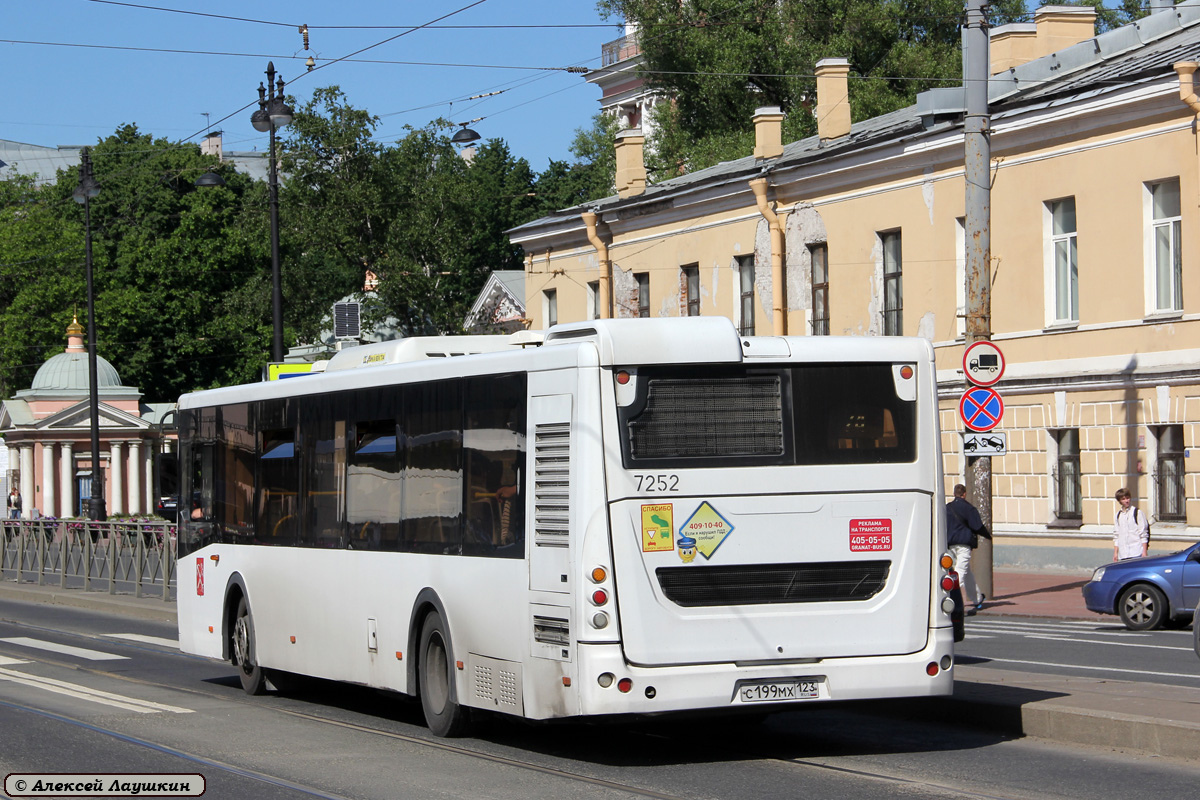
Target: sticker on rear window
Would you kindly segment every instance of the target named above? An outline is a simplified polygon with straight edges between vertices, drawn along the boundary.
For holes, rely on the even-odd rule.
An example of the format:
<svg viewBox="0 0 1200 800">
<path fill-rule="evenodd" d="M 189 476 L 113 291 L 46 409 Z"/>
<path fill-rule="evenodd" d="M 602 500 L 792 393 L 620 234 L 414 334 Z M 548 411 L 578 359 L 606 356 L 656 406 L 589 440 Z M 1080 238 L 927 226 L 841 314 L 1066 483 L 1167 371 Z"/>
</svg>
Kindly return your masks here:
<svg viewBox="0 0 1200 800">
<path fill-rule="evenodd" d="M 673 505 L 669 504 L 647 504 L 641 506 L 641 523 L 643 552 L 652 552 L 669 551 L 674 549 L 673 536 Z"/>
<path fill-rule="evenodd" d="M 850 519 L 849 524 L 849 539 L 851 552 L 870 551 L 890 551 L 892 547 L 892 523 L 891 519 L 872 518 L 870 519 Z"/>
</svg>

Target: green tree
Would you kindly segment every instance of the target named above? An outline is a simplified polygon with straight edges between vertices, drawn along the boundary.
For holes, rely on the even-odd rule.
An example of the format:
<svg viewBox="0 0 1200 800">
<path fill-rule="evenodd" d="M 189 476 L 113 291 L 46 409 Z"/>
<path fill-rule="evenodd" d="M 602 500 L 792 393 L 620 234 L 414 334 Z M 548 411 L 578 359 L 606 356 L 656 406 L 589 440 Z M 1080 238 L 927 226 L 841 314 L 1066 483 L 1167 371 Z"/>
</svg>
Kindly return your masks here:
<svg viewBox="0 0 1200 800">
<path fill-rule="evenodd" d="M 674 102 L 659 104 L 651 178 L 659 179 L 748 154 L 754 108 L 777 105 L 786 113 L 785 134 L 791 140 L 814 133 L 815 63 L 826 57 L 847 58 L 851 66 L 850 101 L 854 120 L 873 117 L 911 104 L 920 91 L 958 81 L 961 75 L 960 27 L 963 6 L 958 0 L 691 0 L 599 0 L 600 12 L 638 22 L 644 74 L 650 85 L 670 95 Z M 1023 0 L 1005 0 L 992 6 L 993 20 L 1004 23 L 1024 14 Z"/>
</svg>

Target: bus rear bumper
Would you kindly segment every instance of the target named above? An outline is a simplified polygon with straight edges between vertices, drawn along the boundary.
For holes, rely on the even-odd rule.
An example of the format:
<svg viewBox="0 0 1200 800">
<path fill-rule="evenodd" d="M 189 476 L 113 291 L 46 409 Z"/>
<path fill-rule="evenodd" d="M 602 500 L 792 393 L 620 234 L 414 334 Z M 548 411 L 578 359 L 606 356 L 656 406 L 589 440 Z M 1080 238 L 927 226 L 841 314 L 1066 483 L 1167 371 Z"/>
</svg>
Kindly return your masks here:
<svg viewBox="0 0 1200 800">
<path fill-rule="evenodd" d="M 953 633 L 949 628 L 932 630 L 928 646 L 920 652 L 901 655 L 826 659 L 809 663 L 784 662 L 747 665 L 728 663 L 647 667 L 626 664 L 619 645 L 580 645 L 577 678 L 581 714 L 586 716 L 609 714 L 641 714 L 706 709 L 734 710 L 755 707 L 777 711 L 787 706 L 818 702 L 950 695 L 953 691 Z M 622 679 L 628 679 L 628 691 L 622 691 Z M 526 709 L 528 715 L 538 717 L 535 709 Z"/>
</svg>

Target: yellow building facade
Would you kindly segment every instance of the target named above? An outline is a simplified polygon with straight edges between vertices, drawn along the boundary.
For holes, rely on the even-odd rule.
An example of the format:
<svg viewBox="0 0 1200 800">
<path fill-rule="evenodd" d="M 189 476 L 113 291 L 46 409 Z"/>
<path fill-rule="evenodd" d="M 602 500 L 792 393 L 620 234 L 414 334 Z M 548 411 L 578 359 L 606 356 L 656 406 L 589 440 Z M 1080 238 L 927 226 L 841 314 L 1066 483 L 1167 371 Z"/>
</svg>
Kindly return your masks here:
<svg viewBox="0 0 1200 800">
<path fill-rule="evenodd" d="M 989 86 L 991 149 L 991 331 L 1008 364 L 997 388 L 1003 397 L 1007 454 L 992 459 L 996 564 L 1084 568 L 1110 557 L 1115 490 L 1126 485 L 1153 522 L 1153 551 L 1173 549 L 1200 536 L 1200 154 L 1196 126 L 1200 108 L 1192 73 L 1200 56 L 1200 4 L 1190 3 L 1156 13 L 1134 24 L 1095 37 L 1091 8 L 1043 6 L 1032 23 L 993 30 L 993 76 Z M 962 90 L 922 94 L 915 107 L 849 125 L 846 61 L 831 58 L 818 65 L 818 137 L 780 145 L 778 109 L 759 109 L 755 155 L 647 186 L 636 130 L 618 139 L 617 195 L 584 208 L 566 209 L 508 232 L 526 251 L 526 314 L 535 329 L 596 317 L 725 315 L 746 334 L 923 336 L 933 342 L 938 362 L 947 491 L 968 469 L 957 405 L 963 390 L 966 237 Z"/>
</svg>

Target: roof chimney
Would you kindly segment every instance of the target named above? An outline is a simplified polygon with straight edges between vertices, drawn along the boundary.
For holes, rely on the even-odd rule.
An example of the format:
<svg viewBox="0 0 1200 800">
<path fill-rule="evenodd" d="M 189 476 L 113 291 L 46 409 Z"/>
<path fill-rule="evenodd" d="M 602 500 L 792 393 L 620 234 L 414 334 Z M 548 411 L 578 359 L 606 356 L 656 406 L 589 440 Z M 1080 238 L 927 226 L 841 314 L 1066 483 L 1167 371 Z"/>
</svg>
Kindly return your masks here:
<svg viewBox="0 0 1200 800">
<path fill-rule="evenodd" d="M 849 134 L 851 126 L 851 116 L 848 95 L 848 83 L 849 63 L 847 59 L 835 58 L 827 58 L 817 62 L 816 66 L 817 90 L 817 115 L 818 131 L 821 141 L 836 139 Z"/>
<path fill-rule="evenodd" d="M 646 186 L 646 172 L 643 159 L 644 138 L 640 128 L 624 130 L 617 135 L 615 145 L 615 180 L 618 196 L 624 198 L 642 194 Z"/>
<path fill-rule="evenodd" d="M 1034 15 L 1036 30 L 1036 58 L 1054 53 L 1094 37 L 1096 13 L 1095 9 L 1089 6 L 1065 6 L 1045 5 L 1036 10 Z"/>
<path fill-rule="evenodd" d="M 779 106 L 770 106 L 757 108 L 753 117 L 755 133 L 755 148 L 753 154 L 756 159 L 767 159 L 776 158 L 783 153 L 782 136 L 782 122 L 784 116 Z"/>
<path fill-rule="evenodd" d="M 990 32 L 989 52 L 990 56 L 990 74 L 994 75 L 1009 69 L 1031 61 L 1038 56 L 1037 45 L 1037 26 L 1033 23 L 1011 23 L 994 28 Z"/>
<path fill-rule="evenodd" d="M 223 160 L 223 144 L 222 131 L 207 133 L 201 144 L 201 155 L 215 155 L 219 160 Z"/>
</svg>

